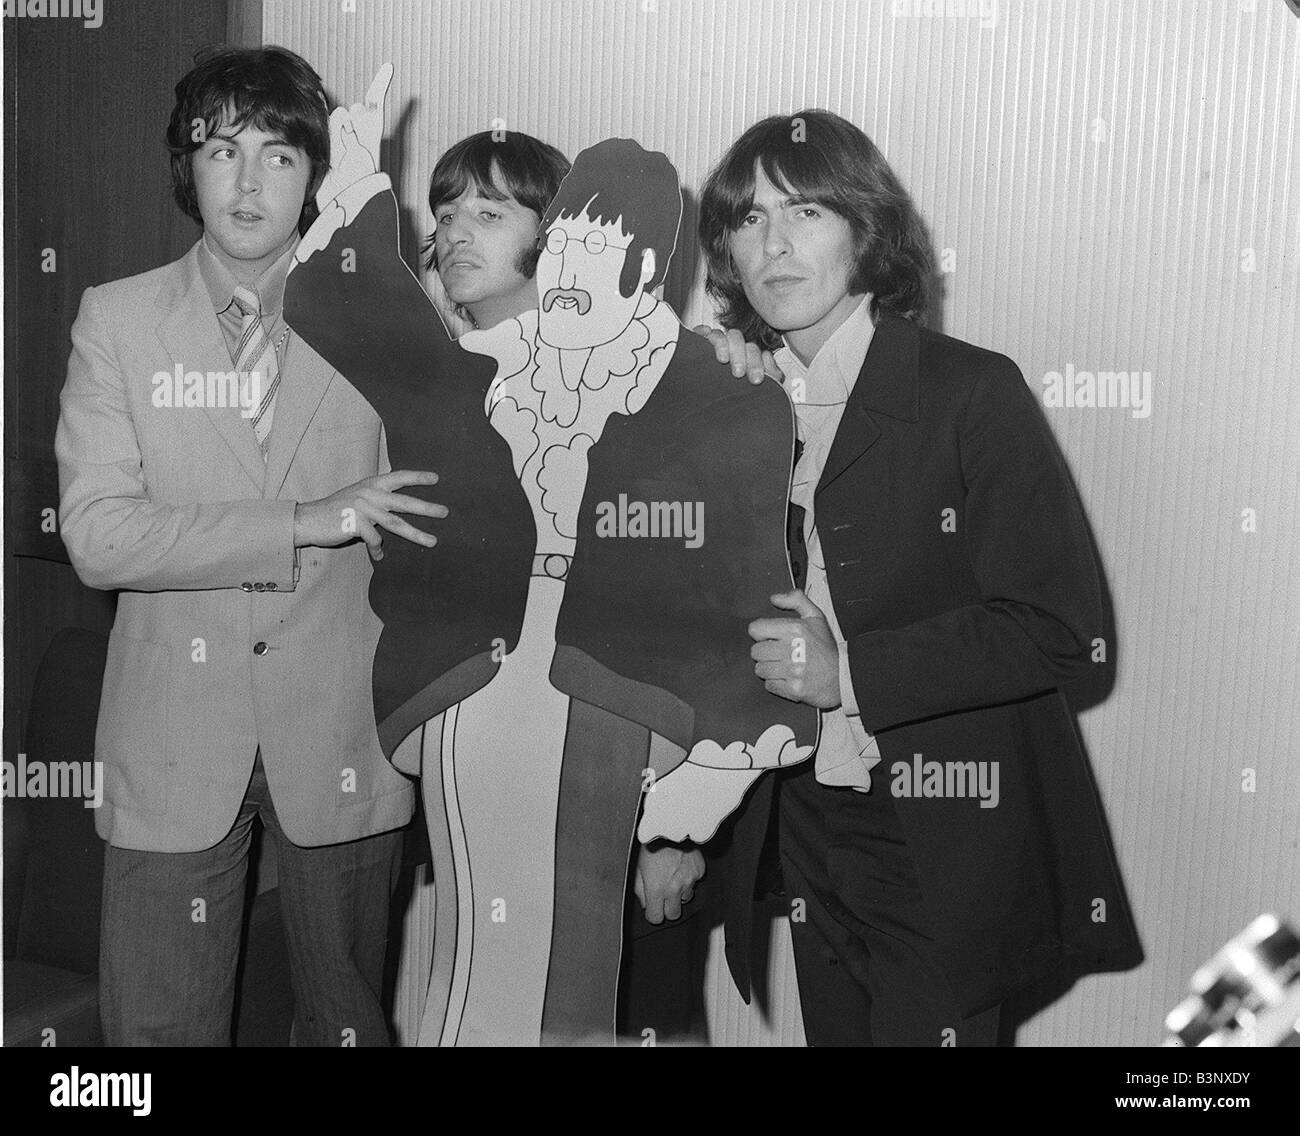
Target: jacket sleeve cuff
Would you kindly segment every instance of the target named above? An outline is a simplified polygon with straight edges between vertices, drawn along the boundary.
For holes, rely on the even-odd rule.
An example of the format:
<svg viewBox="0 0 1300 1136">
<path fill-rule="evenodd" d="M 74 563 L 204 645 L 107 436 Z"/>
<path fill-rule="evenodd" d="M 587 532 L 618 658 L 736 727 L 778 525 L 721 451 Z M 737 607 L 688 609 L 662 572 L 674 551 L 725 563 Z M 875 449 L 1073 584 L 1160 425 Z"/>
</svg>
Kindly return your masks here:
<svg viewBox="0 0 1300 1136">
<path fill-rule="evenodd" d="M 255 562 L 256 566 L 250 565 L 254 572 L 263 574 L 237 584 L 246 591 L 246 584 L 261 590 L 286 592 L 295 590 L 298 577 L 298 550 L 294 544 L 294 501 L 268 501 L 260 504 L 266 507 L 266 517 L 258 526 L 259 531 L 255 539 L 262 549 Z"/>
<path fill-rule="evenodd" d="M 842 709 L 847 716 L 860 716 L 860 710 L 853 687 L 847 643 L 841 641 L 838 645 L 839 665 L 839 678 Z"/>
</svg>

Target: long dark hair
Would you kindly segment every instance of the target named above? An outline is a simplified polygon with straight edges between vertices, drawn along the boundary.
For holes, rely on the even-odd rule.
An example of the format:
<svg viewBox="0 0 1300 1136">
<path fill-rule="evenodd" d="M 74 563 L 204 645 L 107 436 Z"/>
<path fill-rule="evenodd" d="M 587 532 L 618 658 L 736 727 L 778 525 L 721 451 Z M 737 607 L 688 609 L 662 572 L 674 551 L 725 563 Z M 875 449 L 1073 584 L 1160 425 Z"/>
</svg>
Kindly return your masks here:
<svg viewBox="0 0 1300 1136">
<path fill-rule="evenodd" d="M 471 185 L 484 197 L 500 201 L 509 196 L 541 218 L 570 168 L 569 162 L 557 148 L 525 133 L 482 131 L 455 143 L 438 159 L 431 176 L 428 197 L 430 211 L 436 215 L 439 205 L 456 200 Z M 437 269 L 435 235 L 431 232 L 421 246 L 426 269 Z M 541 247 L 534 245 L 520 269 L 525 278 L 533 277 Z"/>
<path fill-rule="evenodd" d="M 825 110 L 808 109 L 791 116 L 773 116 L 756 123 L 741 135 L 707 177 L 701 199 L 699 237 L 707 262 L 706 291 L 721 303 L 724 326 L 739 329 L 747 339 L 772 347 L 781 339 L 757 314 L 748 301 L 730 253 L 730 238 L 753 206 L 756 167 L 777 187 L 818 203 L 845 218 L 853 233 L 855 269 L 849 283 L 850 293 L 873 293 L 873 316 L 884 310 L 915 321 L 923 318 L 935 271 L 926 230 L 912 202 L 883 156 L 866 134 L 843 118 Z"/>
<path fill-rule="evenodd" d="M 194 56 L 196 65 L 175 86 L 176 101 L 166 132 L 166 147 L 170 151 L 173 194 L 182 211 L 202 225 L 193 176 L 192 157 L 205 141 L 223 127 L 236 130 L 250 124 L 304 151 L 311 163 L 311 177 L 297 228 L 304 234 L 318 213 L 314 198 L 330 162 L 329 112 L 320 77 L 303 58 L 282 47 L 238 48 L 224 46 L 202 50 Z M 200 137 L 196 137 L 196 121 L 204 124 Z"/>
</svg>

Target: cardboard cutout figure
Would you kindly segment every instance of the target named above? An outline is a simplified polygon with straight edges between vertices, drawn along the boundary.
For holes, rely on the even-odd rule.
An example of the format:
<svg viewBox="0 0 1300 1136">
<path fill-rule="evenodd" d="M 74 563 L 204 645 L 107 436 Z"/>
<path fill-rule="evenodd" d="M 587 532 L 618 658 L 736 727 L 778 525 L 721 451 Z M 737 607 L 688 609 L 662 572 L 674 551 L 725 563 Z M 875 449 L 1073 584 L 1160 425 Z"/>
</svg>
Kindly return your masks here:
<svg viewBox="0 0 1300 1136">
<path fill-rule="evenodd" d="M 747 624 L 772 612 L 768 598 L 793 587 L 783 539 L 795 430 L 790 405 L 777 385 L 741 383 L 654 295 L 675 245 L 682 207 L 677 174 L 665 157 L 618 138 L 581 152 L 544 219 L 538 268 L 539 310 L 453 341 L 398 251 L 396 202 L 375 161 L 388 66 L 362 106 L 334 113 L 335 166 L 320 217 L 303 241 L 285 293 L 288 323 L 372 403 L 384 424 L 392 469 L 436 469 L 441 482 L 427 494 L 450 507 L 432 551 L 390 536 L 376 565 L 369 598 L 385 625 L 374 665 L 375 714 L 386 753 L 421 763 L 437 891 L 435 959 L 420 1043 L 493 1045 L 612 1041 L 624 893 L 635 839 L 708 840 L 762 772 L 807 758 L 816 740 L 817 711 L 768 694 L 753 672 Z M 321 444 L 348 444 L 342 426 Z"/>
</svg>

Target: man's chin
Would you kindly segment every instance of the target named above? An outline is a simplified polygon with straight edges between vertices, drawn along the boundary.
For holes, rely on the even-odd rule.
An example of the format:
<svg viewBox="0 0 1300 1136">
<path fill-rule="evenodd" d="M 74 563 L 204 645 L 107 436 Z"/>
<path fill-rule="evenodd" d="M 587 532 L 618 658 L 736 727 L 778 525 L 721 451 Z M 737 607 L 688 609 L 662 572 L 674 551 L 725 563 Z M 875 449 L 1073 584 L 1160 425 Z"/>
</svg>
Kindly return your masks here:
<svg viewBox="0 0 1300 1136">
<path fill-rule="evenodd" d="M 799 331 L 817 321 L 813 318 L 807 317 L 806 313 L 792 311 L 788 309 L 765 310 L 751 302 L 754 311 L 763 322 L 774 331 L 782 335 Z"/>
<path fill-rule="evenodd" d="M 204 233 L 210 249 L 214 252 L 220 252 L 233 259 L 254 260 L 278 257 L 298 239 L 297 227 L 286 231 L 267 218 L 246 226 L 236 224 L 223 215 L 204 225 Z"/>
<path fill-rule="evenodd" d="M 446 289 L 444 284 L 444 291 L 450 301 L 454 304 L 460 306 L 464 306 L 475 302 L 483 298 L 482 296 L 472 291 Z"/>
</svg>

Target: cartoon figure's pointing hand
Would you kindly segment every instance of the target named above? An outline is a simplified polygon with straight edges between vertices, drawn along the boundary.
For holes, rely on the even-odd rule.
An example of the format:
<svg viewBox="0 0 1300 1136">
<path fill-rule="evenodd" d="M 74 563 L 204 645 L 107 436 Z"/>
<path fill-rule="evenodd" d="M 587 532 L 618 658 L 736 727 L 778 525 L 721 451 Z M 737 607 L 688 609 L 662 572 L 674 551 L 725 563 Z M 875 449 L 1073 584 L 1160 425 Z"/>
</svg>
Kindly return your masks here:
<svg viewBox="0 0 1300 1136">
<path fill-rule="evenodd" d="M 390 187 L 387 176 L 379 176 L 379 153 L 384 130 L 386 100 L 394 69 L 392 63 L 384 63 L 366 93 L 364 102 L 347 108 L 339 107 L 330 114 L 330 167 L 317 191 L 316 202 L 320 214 L 299 244 L 294 256 L 295 264 L 305 262 L 315 253 L 327 247 L 334 232 L 351 222 L 374 194 Z"/>
<path fill-rule="evenodd" d="M 315 198 L 321 211 L 346 188 L 379 170 L 380 144 L 384 133 L 385 104 L 394 69 L 390 61 L 380 68 L 366 93 L 363 103 L 335 109 L 330 116 L 331 159 L 330 167 Z"/>
</svg>

